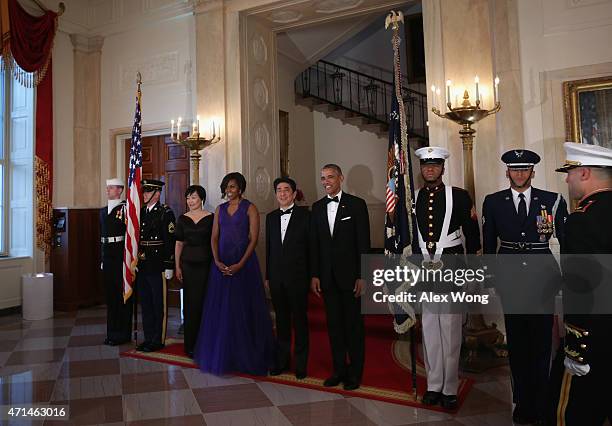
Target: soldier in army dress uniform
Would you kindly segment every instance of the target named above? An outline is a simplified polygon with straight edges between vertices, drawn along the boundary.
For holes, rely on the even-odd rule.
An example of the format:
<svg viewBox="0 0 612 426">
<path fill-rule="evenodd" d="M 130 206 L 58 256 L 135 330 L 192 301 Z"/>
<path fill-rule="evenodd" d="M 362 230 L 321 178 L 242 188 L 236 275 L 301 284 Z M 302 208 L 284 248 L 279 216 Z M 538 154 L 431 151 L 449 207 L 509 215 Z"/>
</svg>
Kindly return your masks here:
<svg viewBox="0 0 612 426">
<path fill-rule="evenodd" d="M 506 175 L 510 183 L 510 188 L 486 196 L 483 205 L 483 254 L 499 254 L 498 265 L 502 265 L 495 275 L 495 285 L 503 306 L 513 390 L 513 400 L 516 404 L 513 413 L 513 423 L 518 424 L 528 424 L 542 421 L 546 415 L 554 304 L 554 298 L 561 286 L 561 273 L 549 247 L 549 241 L 554 231 L 559 241 L 563 240 L 564 226 L 567 215 L 567 204 L 560 194 L 538 189 L 531 186 L 535 166 L 541 159 L 534 151 L 520 149 L 507 151 L 500 159 L 507 166 Z"/>
<path fill-rule="evenodd" d="M 566 237 L 562 252 L 564 322 L 566 331 L 564 350 L 564 366 L 558 373 L 557 392 L 559 396 L 556 408 L 556 424 L 571 426 L 598 426 L 604 424 L 606 417 L 612 424 L 612 392 L 610 388 L 612 381 L 612 317 L 610 309 L 612 288 L 612 274 L 610 270 L 610 260 L 612 252 L 612 150 L 598 146 L 565 142 L 566 164 L 556 171 L 567 173 L 566 177 L 570 198 L 578 201 L 578 207 L 569 217 L 566 224 Z M 602 299 L 606 303 L 597 305 Z M 588 309 L 593 306 L 600 306 L 595 309 Z"/>
<path fill-rule="evenodd" d="M 169 206 L 159 203 L 164 182 L 151 179 L 142 179 L 143 200 L 144 204 L 141 210 L 140 219 L 140 237 L 136 283 L 139 298 L 142 308 L 142 317 L 145 340 L 142 344 L 138 345 L 137 350 L 145 352 L 153 352 L 164 347 L 167 326 L 166 281 L 172 279 L 174 266 L 175 230 L 175 216 Z"/>
<path fill-rule="evenodd" d="M 104 344 L 114 346 L 131 341 L 133 303 L 130 297 L 124 304 L 123 291 L 123 270 L 125 230 L 125 201 L 120 199 L 124 186 L 124 182 L 117 178 L 106 180 L 106 189 L 108 204 L 100 209 L 100 221 L 101 243 L 102 264 L 107 310 L 107 333 Z"/>
<path fill-rule="evenodd" d="M 413 242 L 413 247 L 418 247 L 424 257 L 433 259 L 437 256 L 461 254 L 475 254 L 480 248 L 480 233 L 473 203 L 468 192 L 460 188 L 445 186 L 442 180 L 445 159 L 449 157 L 448 149 L 437 147 L 418 148 L 415 153 L 420 160 L 421 173 L 426 185 L 416 193 L 416 208 L 417 228 L 415 233 L 419 240 Z M 462 338 L 462 323 L 463 318 L 461 313 L 437 313 L 434 304 L 423 303 L 422 323 L 423 331 L 424 354 L 427 377 L 427 390 L 423 397 L 423 403 L 427 405 L 441 404 L 446 409 L 452 410 L 457 408 L 458 367 Z M 447 265 L 460 263 L 464 260 L 455 256 L 443 257 Z M 462 242 L 462 234 L 465 238 L 465 249 Z"/>
</svg>

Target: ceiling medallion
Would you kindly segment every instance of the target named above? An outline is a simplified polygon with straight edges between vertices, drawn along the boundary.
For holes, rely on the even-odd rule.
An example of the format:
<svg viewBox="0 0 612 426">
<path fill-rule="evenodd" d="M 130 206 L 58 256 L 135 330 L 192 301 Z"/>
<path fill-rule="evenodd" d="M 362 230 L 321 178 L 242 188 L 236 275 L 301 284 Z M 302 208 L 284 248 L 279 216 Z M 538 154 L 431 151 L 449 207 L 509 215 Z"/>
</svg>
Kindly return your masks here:
<svg viewBox="0 0 612 426">
<path fill-rule="evenodd" d="M 271 13 L 268 17 L 268 21 L 269 20 L 275 23 L 286 24 L 295 22 L 302 18 L 303 15 L 300 12 L 291 10 L 280 10 Z"/>
<path fill-rule="evenodd" d="M 322 0 L 316 4 L 316 13 L 329 14 L 352 9 L 359 6 L 363 3 L 363 0 Z"/>
</svg>

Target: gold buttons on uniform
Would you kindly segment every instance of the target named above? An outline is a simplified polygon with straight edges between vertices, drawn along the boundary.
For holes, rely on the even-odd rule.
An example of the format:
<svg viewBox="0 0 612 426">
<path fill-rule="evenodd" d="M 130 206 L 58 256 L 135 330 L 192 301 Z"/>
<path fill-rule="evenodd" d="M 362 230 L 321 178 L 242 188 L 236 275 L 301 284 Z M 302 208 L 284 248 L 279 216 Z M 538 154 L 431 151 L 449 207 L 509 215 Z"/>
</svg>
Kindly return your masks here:
<svg viewBox="0 0 612 426">
<path fill-rule="evenodd" d="M 432 223 L 429 223 L 429 226 L 430 228 L 434 226 L 433 225 Z"/>
<path fill-rule="evenodd" d="M 428 234 L 429 236 L 433 236 L 433 232 L 429 232 Z"/>
<path fill-rule="evenodd" d="M 579 362 L 583 362 L 584 361 L 583 357 L 579 357 L 578 360 Z"/>
<path fill-rule="evenodd" d="M 582 349 L 586 349 L 587 347 L 587 345 L 585 344 L 581 344 L 580 347 Z"/>
<path fill-rule="evenodd" d="M 434 208 L 430 206 L 428 209 L 430 210 L 428 211 L 432 211 L 433 209 Z"/>
</svg>

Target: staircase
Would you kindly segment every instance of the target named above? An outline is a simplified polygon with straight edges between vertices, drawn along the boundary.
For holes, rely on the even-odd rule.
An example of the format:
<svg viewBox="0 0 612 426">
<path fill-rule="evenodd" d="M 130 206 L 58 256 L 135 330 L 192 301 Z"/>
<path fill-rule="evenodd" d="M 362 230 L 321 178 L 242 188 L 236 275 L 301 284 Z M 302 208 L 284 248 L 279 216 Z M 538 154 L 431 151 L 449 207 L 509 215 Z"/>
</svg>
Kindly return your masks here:
<svg viewBox="0 0 612 426">
<path fill-rule="evenodd" d="M 328 117 L 339 119 L 344 123 L 357 126 L 360 130 L 371 132 L 382 138 L 388 137 L 388 115 L 390 111 L 394 87 L 392 83 L 322 60 L 302 72 L 296 79 L 294 83 L 296 102 L 309 108 L 323 113 Z M 426 95 L 417 91 L 402 87 L 402 92 L 406 113 L 408 133 L 411 146 L 418 147 L 428 145 L 427 108 L 427 102 Z"/>
</svg>

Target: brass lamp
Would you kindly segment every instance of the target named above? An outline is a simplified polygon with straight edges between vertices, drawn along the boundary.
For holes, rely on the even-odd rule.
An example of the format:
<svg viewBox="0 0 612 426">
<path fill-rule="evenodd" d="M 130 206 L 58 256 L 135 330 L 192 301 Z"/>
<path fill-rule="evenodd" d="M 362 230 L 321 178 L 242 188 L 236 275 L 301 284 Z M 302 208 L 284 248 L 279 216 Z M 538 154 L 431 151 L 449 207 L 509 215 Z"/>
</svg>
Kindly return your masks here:
<svg viewBox="0 0 612 426">
<path fill-rule="evenodd" d="M 182 118 L 179 117 L 176 124 L 176 134 L 175 131 L 175 121 L 171 119 L 171 139 L 173 142 L 181 144 L 190 149 L 191 169 L 191 184 L 200 184 L 199 173 L 199 167 L 201 156 L 200 151 L 220 141 L 220 136 L 215 134 L 215 125 L 213 121 L 212 126 L 211 137 L 209 138 L 204 137 L 200 132 L 200 120 L 198 115 L 192 124 L 192 129 L 189 136 L 183 135 L 181 132 Z"/>
</svg>

